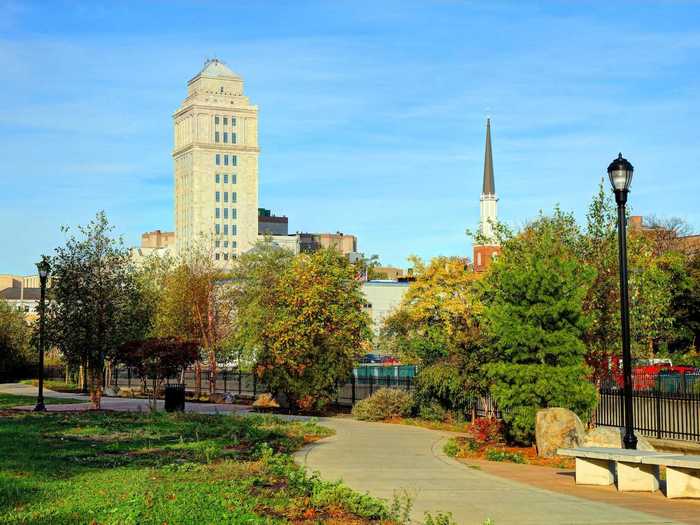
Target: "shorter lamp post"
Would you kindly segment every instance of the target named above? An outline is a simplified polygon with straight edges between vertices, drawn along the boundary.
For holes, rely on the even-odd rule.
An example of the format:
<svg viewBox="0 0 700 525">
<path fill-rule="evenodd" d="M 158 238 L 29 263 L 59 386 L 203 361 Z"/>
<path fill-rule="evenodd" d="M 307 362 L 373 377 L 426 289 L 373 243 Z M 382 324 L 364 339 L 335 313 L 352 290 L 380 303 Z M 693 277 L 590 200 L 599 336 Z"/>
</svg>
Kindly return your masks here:
<svg viewBox="0 0 700 525">
<path fill-rule="evenodd" d="M 38 388 L 38 396 L 36 405 L 33 411 L 46 411 L 44 401 L 43 390 L 44 368 L 45 325 L 45 296 L 47 280 L 50 270 L 50 265 L 47 257 L 42 255 L 42 260 L 36 264 L 40 279 L 41 291 L 39 309 L 40 317 L 39 340 L 39 365 Z"/>
<path fill-rule="evenodd" d="M 621 321 L 623 361 L 625 433 L 623 443 L 625 449 L 637 449 L 637 439 L 634 434 L 632 392 L 629 308 L 627 268 L 626 237 L 626 203 L 633 174 L 634 168 L 621 154 L 610 164 L 607 170 L 613 188 L 618 209 L 618 234 L 619 256 Z"/>
</svg>

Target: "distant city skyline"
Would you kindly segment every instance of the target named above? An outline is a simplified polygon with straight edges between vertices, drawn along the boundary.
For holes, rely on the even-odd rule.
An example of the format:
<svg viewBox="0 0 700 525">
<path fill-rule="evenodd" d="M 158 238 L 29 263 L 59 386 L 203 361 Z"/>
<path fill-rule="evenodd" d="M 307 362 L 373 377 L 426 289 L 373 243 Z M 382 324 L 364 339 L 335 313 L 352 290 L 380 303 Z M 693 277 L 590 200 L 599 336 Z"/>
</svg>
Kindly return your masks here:
<svg viewBox="0 0 700 525">
<path fill-rule="evenodd" d="M 499 218 L 515 228 L 558 204 L 582 220 L 609 162 L 621 151 L 636 168 L 629 202 L 633 215 L 678 216 L 700 231 L 700 159 L 700 4 L 696 2 L 535 3 L 519 2 L 293 2 L 224 4 L 123 2 L 117 3 L 20 2 L 0 0 L 0 90 L 4 103 L 0 113 L 0 185 L 0 273 L 32 274 L 42 253 L 50 254 L 64 239 L 59 226 L 85 224 L 102 208 L 128 246 L 137 246 L 143 231 L 174 229 L 174 201 L 172 117 L 183 98 L 183 82 L 200 70 L 205 58 L 219 57 L 246 80 L 246 92 L 259 107 L 259 205 L 289 217 L 289 231 L 340 231 L 357 235 L 360 252 L 378 254 L 385 265 L 405 266 L 407 256 L 472 255 L 465 229 L 477 229 L 483 173 L 485 119 L 491 117 L 494 170 L 498 183 Z"/>
</svg>

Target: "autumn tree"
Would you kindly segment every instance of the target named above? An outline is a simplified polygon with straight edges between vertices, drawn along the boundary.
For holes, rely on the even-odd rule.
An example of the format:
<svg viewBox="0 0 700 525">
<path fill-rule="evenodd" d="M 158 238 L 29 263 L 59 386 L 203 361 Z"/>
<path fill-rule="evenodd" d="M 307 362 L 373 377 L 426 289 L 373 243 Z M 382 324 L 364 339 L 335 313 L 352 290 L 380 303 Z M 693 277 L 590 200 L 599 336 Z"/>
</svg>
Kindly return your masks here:
<svg viewBox="0 0 700 525">
<path fill-rule="evenodd" d="M 584 361 L 586 350 L 583 339 L 588 322 L 582 306 L 594 276 L 594 270 L 583 262 L 574 248 L 580 242 L 578 230 L 572 216 L 557 210 L 552 218 L 542 216 L 528 226 L 518 235 L 504 244 L 501 256 L 492 265 L 485 283 L 485 323 L 495 358 L 484 367 L 492 384 L 491 392 L 503 415 L 509 435 L 515 441 L 527 443 L 533 439 L 535 414 L 541 407 L 566 407 L 583 417 L 588 416 L 596 402 L 595 387 L 587 381 L 588 370 Z"/>
<path fill-rule="evenodd" d="M 208 389 L 210 394 L 215 393 L 218 364 L 228 358 L 231 346 L 229 339 L 231 323 L 229 303 L 222 299 L 227 282 L 227 269 L 217 265 L 213 257 L 212 244 L 208 239 L 202 238 L 183 255 L 176 258 L 150 260 L 143 268 L 144 275 L 141 280 L 148 291 L 149 303 L 153 313 L 152 336 L 157 337 L 172 337 L 198 342 L 209 370 L 209 380 Z M 201 394 L 201 378 L 202 362 L 198 359 L 195 363 L 195 379 L 197 395 Z"/>
<path fill-rule="evenodd" d="M 347 379 L 363 344 L 370 336 L 369 319 L 363 308 L 364 301 L 354 268 L 345 257 L 330 248 L 308 254 L 304 253 L 293 257 L 268 243 L 261 243 L 251 252 L 240 257 L 233 272 L 234 283 L 231 302 L 235 305 L 236 329 L 240 346 L 253 350 L 257 374 L 274 394 L 284 394 L 290 406 L 302 409 L 319 408 L 329 401 L 339 382 Z"/>
<path fill-rule="evenodd" d="M 106 360 L 113 357 L 118 347 L 125 342 L 143 337 L 148 328 L 150 321 L 147 312 L 143 311 L 141 297 L 129 251 L 120 238 L 115 237 L 104 212 L 99 212 L 87 226 L 78 226 L 76 235 L 71 234 L 68 228 L 63 229 L 68 235 L 64 245 L 56 248 L 55 255 L 51 258 L 52 278 L 48 296 L 47 319 L 47 330 L 50 342 L 60 350 L 69 363 L 81 367 L 89 372 L 89 388 L 95 408 L 99 408 L 103 385 L 102 380 Z"/>
<path fill-rule="evenodd" d="M 143 380 L 144 384 L 150 379 L 151 387 L 149 402 L 151 409 L 155 410 L 158 393 L 165 379 L 176 375 L 197 360 L 199 356 L 199 350 L 198 343 L 191 341 L 185 341 L 172 337 L 164 337 L 160 338 L 149 338 L 127 342 L 118 348 L 114 357 L 116 362 L 120 363 L 136 371 L 137 376 Z"/>
<path fill-rule="evenodd" d="M 420 363 L 416 396 L 419 404 L 426 408 L 435 402 L 448 411 L 463 412 L 473 399 L 486 391 L 487 383 L 481 370 L 486 355 L 480 329 L 482 309 L 477 283 L 478 278 L 465 258 L 453 257 L 436 257 L 427 264 L 415 256 L 411 260 L 414 270 L 415 281 L 411 282 L 399 307 L 385 320 L 380 343 L 388 350 L 401 355 L 404 361 Z"/>
</svg>

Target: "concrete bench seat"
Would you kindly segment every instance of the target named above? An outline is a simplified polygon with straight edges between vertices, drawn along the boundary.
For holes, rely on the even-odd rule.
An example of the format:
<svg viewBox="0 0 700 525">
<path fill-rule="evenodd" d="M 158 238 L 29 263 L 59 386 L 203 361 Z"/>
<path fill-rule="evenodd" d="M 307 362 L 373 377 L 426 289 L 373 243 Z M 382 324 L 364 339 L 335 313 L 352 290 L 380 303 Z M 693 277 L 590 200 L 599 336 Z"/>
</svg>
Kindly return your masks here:
<svg viewBox="0 0 700 525">
<path fill-rule="evenodd" d="M 663 456 L 652 456 L 642 458 L 642 463 L 645 464 L 659 466 L 666 466 L 666 496 L 669 498 L 700 498 L 700 456 L 681 455 L 673 454 L 668 454 Z"/>
<path fill-rule="evenodd" d="M 557 454 L 576 458 L 576 483 L 590 485 L 612 485 L 617 478 L 617 487 L 619 491 L 644 491 L 653 492 L 659 489 L 659 465 L 667 465 L 668 460 L 683 456 L 659 452 L 597 447 L 571 449 L 559 449 Z M 657 459 L 661 462 L 651 462 Z"/>
</svg>

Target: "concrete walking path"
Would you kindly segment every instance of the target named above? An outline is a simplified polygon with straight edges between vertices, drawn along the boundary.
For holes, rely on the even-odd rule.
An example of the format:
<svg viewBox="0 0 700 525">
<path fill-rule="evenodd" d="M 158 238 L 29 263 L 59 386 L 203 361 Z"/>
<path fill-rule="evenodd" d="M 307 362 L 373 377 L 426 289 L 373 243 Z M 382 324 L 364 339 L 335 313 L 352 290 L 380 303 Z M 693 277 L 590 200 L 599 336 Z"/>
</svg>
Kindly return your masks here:
<svg viewBox="0 0 700 525">
<path fill-rule="evenodd" d="M 489 518 L 497 525 L 597 524 L 662 524 L 693 523 L 689 521 L 679 521 L 604 503 L 555 492 L 489 474 L 477 469 L 473 469 L 445 455 L 441 450 L 449 434 L 410 426 L 378 423 L 366 423 L 343 418 L 322 418 L 319 423 L 335 429 L 336 435 L 313 444 L 297 453 L 297 460 L 313 471 L 318 471 L 325 480 L 341 479 L 352 488 L 391 501 L 395 491 L 405 489 L 414 497 L 413 520 L 418 523 L 423 522 L 424 512 L 451 512 L 456 522 L 461 525 L 481 525 Z M 576 494 L 576 486 L 571 484 L 571 494 Z"/>
</svg>

